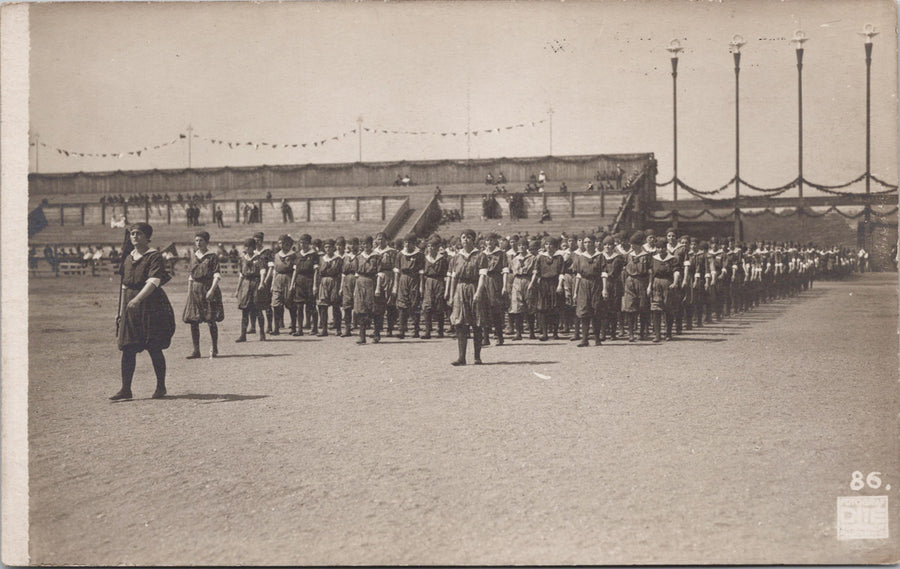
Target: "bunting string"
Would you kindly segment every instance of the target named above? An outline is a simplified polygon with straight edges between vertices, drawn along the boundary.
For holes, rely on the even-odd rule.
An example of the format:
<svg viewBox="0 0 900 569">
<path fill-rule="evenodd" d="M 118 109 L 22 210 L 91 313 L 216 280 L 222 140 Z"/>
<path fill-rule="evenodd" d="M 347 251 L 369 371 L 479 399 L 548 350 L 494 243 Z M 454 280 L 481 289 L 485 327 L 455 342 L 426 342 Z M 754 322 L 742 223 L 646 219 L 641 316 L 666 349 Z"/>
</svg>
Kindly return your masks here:
<svg viewBox="0 0 900 569">
<path fill-rule="evenodd" d="M 264 149 L 279 149 L 316 148 L 321 147 L 330 142 L 342 140 L 348 136 L 358 134 L 359 130 L 355 128 L 344 132 L 312 141 L 284 143 L 280 142 L 227 140 L 193 133 L 187 134 L 181 133 L 173 140 L 158 144 L 145 146 L 139 149 L 115 152 L 86 152 L 52 146 L 44 142 L 39 143 L 40 147 L 53 151 L 65 157 L 120 158 L 127 156 L 135 156 L 140 157 L 145 153 L 162 149 L 185 140 L 189 137 L 206 143 L 231 149 L 243 148 Z M 434 136 L 459 136 L 495 134 L 511 130 L 537 126 L 545 123 L 547 119 L 530 121 L 488 129 L 457 131 L 430 131 L 363 127 L 363 132 L 377 135 Z M 36 146 L 36 142 L 31 142 L 30 146 Z"/>
</svg>

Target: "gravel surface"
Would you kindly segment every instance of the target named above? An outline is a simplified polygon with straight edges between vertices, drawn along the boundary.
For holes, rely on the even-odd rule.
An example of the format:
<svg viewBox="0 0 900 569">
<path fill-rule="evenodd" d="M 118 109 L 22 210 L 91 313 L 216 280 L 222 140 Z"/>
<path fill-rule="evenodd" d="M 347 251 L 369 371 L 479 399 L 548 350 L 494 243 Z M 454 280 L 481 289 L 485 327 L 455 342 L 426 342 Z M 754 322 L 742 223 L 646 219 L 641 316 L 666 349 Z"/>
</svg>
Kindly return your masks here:
<svg viewBox="0 0 900 569">
<path fill-rule="evenodd" d="M 359 347 L 350 339 L 281 336 L 264 343 L 234 344 L 240 317 L 226 284 L 226 321 L 220 326 L 222 358 L 190 360 L 189 328 L 181 323 L 169 351 L 168 399 L 151 400 L 155 380 L 148 356 L 139 354 L 133 402 L 109 402 L 119 386 L 119 356 L 113 336 L 117 281 L 94 278 L 33 279 L 30 283 L 30 550 L 32 564 L 252 564 L 770 564 L 890 562 L 898 560 L 898 314 L 897 275 L 888 272 L 841 282 L 821 282 L 798 298 L 776 302 L 662 344 L 610 342 L 601 347 L 577 348 L 574 342 L 513 342 L 484 349 L 485 366 L 453 367 L 455 340 L 391 340 Z M 837 497 L 890 494 L 891 540 L 837 540 Z M 881 472 L 882 488 L 852 491 L 852 472 Z M 179 316 L 187 287 L 179 280 L 165 286 Z M 202 351 L 209 351 L 208 333 L 203 330 Z"/>
</svg>

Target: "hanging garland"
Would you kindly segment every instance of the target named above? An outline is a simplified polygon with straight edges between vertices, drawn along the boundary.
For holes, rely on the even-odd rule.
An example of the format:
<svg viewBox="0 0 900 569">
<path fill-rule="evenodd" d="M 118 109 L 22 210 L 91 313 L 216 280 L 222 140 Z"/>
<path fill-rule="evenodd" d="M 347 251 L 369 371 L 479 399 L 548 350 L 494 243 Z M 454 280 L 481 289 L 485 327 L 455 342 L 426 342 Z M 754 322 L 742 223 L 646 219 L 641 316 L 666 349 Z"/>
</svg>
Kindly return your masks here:
<svg viewBox="0 0 900 569">
<path fill-rule="evenodd" d="M 821 191 L 828 193 L 833 193 L 839 195 L 843 195 L 839 192 L 828 191 L 831 190 L 836 190 L 842 188 L 847 187 L 864 179 L 866 175 L 865 172 L 856 178 L 846 183 L 838 185 L 830 186 L 818 184 L 812 182 L 804 178 L 803 182 L 809 186 Z"/>
<path fill-rule="evenodd" d="M 698 190 L 687 185 L 680 179 L 676 179 L 675 181 L 678 185 L 680 187 L 693 195 L 700 197 L 707 195 L 713 195 L 722 192 L 735 182 L 736 177 L 733 178 L 715 190 L 709 191 L 704 191 Z"/>
<path fill-rule="evenodd" d="M 742 179 L 739 179 L 740 182 L 747 187 L 756 191 L 777 194 L 783 193 L 789 189 L 796 186 L 799 182 L 799 178 L 795 178 L 795 179 L 788 183 L 784 185 L 777 188 L 768 189 L 755 186 L 746 181 Z"/>
<path fill-rule="evenodd" d="M 875 181 L 879 184 L 887 188 L 891 191 L 897 191 L 898 189 L 898 185 L 893 185 L 883 181 L 871 174 L 870 178 Z"/>
<path fill-rule="evenodd" d="M 667 186 L 674 183 L 675 182 L 675 178 L 674 177 L 664 183 L 656 183 L 656 186 L 659 188 Z"/>
</svg>

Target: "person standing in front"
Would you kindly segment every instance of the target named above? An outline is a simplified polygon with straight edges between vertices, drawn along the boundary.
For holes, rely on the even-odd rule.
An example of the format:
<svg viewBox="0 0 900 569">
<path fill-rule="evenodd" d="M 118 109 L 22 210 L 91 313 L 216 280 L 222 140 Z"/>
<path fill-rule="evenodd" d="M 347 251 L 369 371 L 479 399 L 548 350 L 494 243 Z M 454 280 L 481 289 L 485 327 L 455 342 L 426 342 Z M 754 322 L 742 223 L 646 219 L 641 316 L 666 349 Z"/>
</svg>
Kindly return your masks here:
<svg viewBox="0 0 900 569">
<path fill-rule="evenodd" d="M 460 236 L 460 249 L 450 263 L 450 285 L 447 291 L 447 298 L 452 308 L 450 322 L 457 330 L 458 358 L 450 364 L 456 366 L 466 365 L 466 355 L 469 330 L 473 331 L 474 364 L 481 365 L 482 329 L 489 321 L 486 306 L 482 301 L 488 269 L 488 258 L 475 247 L 476 234 L 473 230 L 464 230 Z"/>
<path fill-rule="evenodd" d="M 137 223 L 130 228 L 129 233 L 134 250 L 125 257 L 121 266 L 122 280 L 121 300 L 124 305 L 120 314 L 121 322 L 118 331 L 118 347 L 121 352 L 121 390 L 109 398 L 114 401 L 132 399 L 132 381 L 136 365 L 136 354 L 145 350 L 149 353 L 157 379 L 156 388 L 152 396 L 156 400 L 166 396 L 166 363 L 163 350 L 169 347 L 175 328 L 175 319 L 173 309 L 162 287 L 170 278 L 161 255 L 157 250 L 149 247 L 153 229 L 148 223 Z"/>
<path fill-rule="evenodd" d="M 260 259 L 256 251 L 256 241 L 251 238 L 244 241 L 244 250 L 240 260 L 240 269 L 239 280 L 235 295 L 238 300 L 238 307 L 242 310 L 241 331 L 240 336 L 235 342 L 239 343 L 246 342 L 248 327 L 251 321 L 258 322 L 259 326 L 259 338 L 261 342 L 266 340 L 263 317 L 259 309 L 258 296 L 260 288 L 260 283 L 267 271 L 267 267 Z"/>
<path fill-rule="evenodd" d="M 195 244 L 197 248 L 191 259 L 188 296 L 182 318 L 184 322 L 190 325 L 193 350 L 187 359 L 200 359 L 200 322 L 207 322 L 212 344 L 211 357 L 218 357 L 218 330 L 217 323 L 224 320 L 224 310 L 219 283 L 221 277 L 217 255 L 208 249 L 210 234 L 203 230 L 195 235 Z"/>
</svg>

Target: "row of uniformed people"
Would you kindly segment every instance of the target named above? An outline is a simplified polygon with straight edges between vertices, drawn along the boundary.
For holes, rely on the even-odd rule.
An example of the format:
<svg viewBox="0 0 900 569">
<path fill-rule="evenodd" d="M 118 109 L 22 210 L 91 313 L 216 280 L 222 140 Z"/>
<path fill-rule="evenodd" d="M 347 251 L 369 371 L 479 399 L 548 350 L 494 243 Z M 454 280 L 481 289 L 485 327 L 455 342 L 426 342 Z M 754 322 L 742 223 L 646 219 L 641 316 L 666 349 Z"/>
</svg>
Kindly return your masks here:
<svg viewBox="0 0 900 569">
<path fill-rule="evenodd" d="M 476 285 L 478 316 L 475 325 L 479 345 L 486 343 L 492 330 L 498 343 L 504 343 L 504 331 L 521 340 L 527 320 L 530 337 L 545 340 L 574 325 L 574 338 L 584 347 L 592 335 L 597 343 L 624 335 L 646 339 L 652 326 L 655 341 L 661 340 L 664 320 L 666 340 L 676 333 L 749 308 L 771 299 L 793 294 L 811 285 L 822 258 L 834 255 L 807 247 L 756 243 L 749 248 L 729 240 L 704 242 L 670 231 L 658 239 L 652 231 L 596 237 L 527 239 L 514 237 L 506 241 L 491 233 L 479 244 L 471 237 L 472 250 L 467 253 L 463 235 L 445 242 L 434 236 L 421 251 L 415 236 L 409 236 L 392 247 L 383 234 L 358 240 L 326 240 L 317 246 L 309 235 L 302 235 L 296 247 L 291 236 L 283 235 L 277 242 L 277 252 L 264 247 L 261 232 L 244 244 L 237 295 L 242 314 L 241 342 L 245 340 L 255 321 L 264 340 L 267 310 L 269 331 L 277 335 L 284 326 L 284 311 L 289 311 L 291 334 L 302 336 L 304 325 L 319 335 L 327 335 L 330 306 L 335 333 L 350 337 L 354 322 L 360 331 L 359 343 L 365 343 L 370 328 L 377 343 L 386 325 L 389 336 L 396 325 L 402 340 L 412 320 L 414 337 L 419 337 L 420 321 L 424 317 L 426 339 L 436 322 L 438 338 L 443 336 L 448 315 L 454 327 L 460 324 L 452 318 L 456 285 Z M 484 263 L 477 274 L 465 274 L 471 251 Z M 463 265 L 453 270 L 453 261 Z"/>
</svg>

